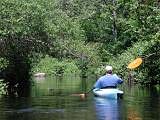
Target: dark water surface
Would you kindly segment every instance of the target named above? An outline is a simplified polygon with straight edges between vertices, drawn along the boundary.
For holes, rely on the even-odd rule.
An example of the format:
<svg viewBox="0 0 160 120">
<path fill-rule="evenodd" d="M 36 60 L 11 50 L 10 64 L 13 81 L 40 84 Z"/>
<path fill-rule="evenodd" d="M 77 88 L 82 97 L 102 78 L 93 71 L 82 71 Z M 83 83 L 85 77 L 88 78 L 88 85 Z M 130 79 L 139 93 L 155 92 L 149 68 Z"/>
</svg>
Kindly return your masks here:
<svg viewBox="0 0 160 120">
<path fill-rule="evenodd" d="M 64 78 L 56 77 L 49 77 L 45 79 L 35 79 L 30 91 L 31 91 L 30 96 L 25 97 L 21 97 L 11 96 L 13 97 L 4 96 L 0 97 L 0 120 L 160 120 L 160 87 L 156 86 L 151 88 L 147 87 L 134 86 L 130 87 L 126 85 L 120 86 L 120 89 L 124 91 L 124 98 L 120 100 L 110 100 L 94 97 L 91 92 L 85 99 L 79 96 L 79 94 L 89 90 L 94 83 L 96 78 L 90 78 L 82 79 L 77 76 L 69 76 Z"/>
</svg>

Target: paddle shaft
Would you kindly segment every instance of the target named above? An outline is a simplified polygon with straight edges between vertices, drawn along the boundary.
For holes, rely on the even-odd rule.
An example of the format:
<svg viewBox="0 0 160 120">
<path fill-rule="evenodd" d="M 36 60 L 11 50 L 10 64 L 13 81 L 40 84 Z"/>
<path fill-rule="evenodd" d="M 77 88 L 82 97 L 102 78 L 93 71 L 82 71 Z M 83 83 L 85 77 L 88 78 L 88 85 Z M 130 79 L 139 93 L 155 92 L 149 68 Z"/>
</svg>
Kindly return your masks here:
<svg viewBox="0 0 160 120">
<path fill-rule="evenodd" d="M 94 88 L 91 89 L 84 94 L 86 94 L 90 93 Z"/>
</svg>

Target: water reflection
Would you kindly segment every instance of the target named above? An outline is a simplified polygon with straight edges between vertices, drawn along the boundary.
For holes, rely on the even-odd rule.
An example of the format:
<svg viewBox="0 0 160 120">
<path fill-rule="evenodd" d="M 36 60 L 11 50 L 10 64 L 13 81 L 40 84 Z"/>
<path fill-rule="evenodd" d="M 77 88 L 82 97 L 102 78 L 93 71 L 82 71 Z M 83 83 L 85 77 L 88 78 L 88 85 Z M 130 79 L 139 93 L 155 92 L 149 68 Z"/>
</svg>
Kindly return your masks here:
<svg viewBox="0 0 160 120">
<path fill-rule="evenodd" d="M 22 90 L 20 91 L 22 96 L 8 96 L 0 97 L 0 120 L 73 120 L 131 120 L 159 120 L 160 116 L 160 86 L 156 86 L 152 88 L 151 87 L 133 86 L 123 86 L 120 89 L 124 91 L 124 96 L 122 100 L 111 100 L 95 97 L 94 98 L 90 92 L 85 100 L 81 100 L 79 93 L 84 93 L 92 87 L 95 82 L 95 78 L 87 78 L 83 79 L 79 77 L 75 76 L 67 76 L 62 79 L 56 76 L 52 76 L 44 79 L 34 80 L 36 84 L 32 84 L 31 89 L 25 89 L 28 94 L 22 94 Z"/>
<path fill-rule="evenodd" d="M 97 120 L 120 120 L 122 117 L 120 113 L 120 100 L 108 99 L 97 97 L 94 98 L 95 103 L 95 107 L 97 116 Z"/>
</svg>

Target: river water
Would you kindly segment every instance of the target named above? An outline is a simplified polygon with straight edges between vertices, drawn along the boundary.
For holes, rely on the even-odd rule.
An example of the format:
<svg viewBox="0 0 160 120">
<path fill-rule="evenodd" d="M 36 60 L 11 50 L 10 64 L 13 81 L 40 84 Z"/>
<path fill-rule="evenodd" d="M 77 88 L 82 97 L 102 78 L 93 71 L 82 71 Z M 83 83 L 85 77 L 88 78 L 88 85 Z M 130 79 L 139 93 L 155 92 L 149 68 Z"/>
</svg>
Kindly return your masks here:
<svg viewBox="0 0 160 120">
<path fill-rule="evenodd" d="M 27 96 L 23 97 L 15 96 L 0 96 L 0 120 L 160 120 L 160 87 L 158 86 L 151 87 L 133 86 L 123 85 L 119 88 L 125 92 L 123 99 L 119 100 L 110 100 L 94 97 L 92 93 L 89 93 L 85 98 L 78 95 L 87 91 L 91 88 L 95 81 L 95 78 L 93 77 L 83 79 L 78 76 L 73 76 L 57 77 L 51 77 L 36 79 L 34 77 L 30 92 Z"/>
</svg>

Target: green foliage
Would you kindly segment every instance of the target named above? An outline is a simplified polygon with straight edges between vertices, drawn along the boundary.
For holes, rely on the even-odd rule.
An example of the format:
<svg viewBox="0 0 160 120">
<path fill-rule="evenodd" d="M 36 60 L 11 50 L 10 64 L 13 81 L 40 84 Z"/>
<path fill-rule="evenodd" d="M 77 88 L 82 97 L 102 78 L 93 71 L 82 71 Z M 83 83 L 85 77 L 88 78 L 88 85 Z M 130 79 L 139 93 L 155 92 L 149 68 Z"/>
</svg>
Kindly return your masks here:
<svg viewBox="0 0 160 120">
<path fill-rule="evenodd" d="M 1 50 L 3 50 L 1 55 L 3 55 L 6 57 L 12 51 L 17 52 L 17 54 L 21 54 L 21 55 L 25 56 L 32 52 L 36 50 L 37 51 L 41 49 L 41 46 L 43 46 L 43 41 L 41 41 L 45 36 L 44 30 L 43 15 L 43 11 L 33 2 L 27 2 L 24 0 L 20 2 L 17 0 L 4 0 L 6 1 L 1 1 L 2 5 L 1 10 L 1 16 L 0 20 L 1 28 L 0 26 L 1 45 Z"/>
<path fill-rule="evenodd" d="M 139 41 L 134 44 L 133 47 L 127 50 L 121 54 L 120 54 L 117 56 L 112 58 L 107 64 L 111 64 L 112 65 L 115 67 L 115 72 L 116 72 L 122 75 L 126 81 L 128 78 L 128 74 L 127 65 L 132 61 L 138 57 L 142 57 L 143 59 L 143 63 L 140 67 L 135 69 L 134 77 L 140 81 L 138 82 L 145 83 L 151 83 L 152 80 L 159 81 L 158 76 L 159 78 L 159 73 L 157 73 L 160 67 L 159 62 L 159 58 L 158 58 L 160 50 L 158 49 L 160 49 L 159 44 L 160 46 L 159 36 L 157 33 L 151 40 L 147 41 Z M 155 72 L 154 73 L 154 74 L 151 73 Z M 153 54 L 154 56 L 151 55 Z"/>
<path fill-rule="evenodd" d="M 5 58 L 0 58 L 0 70 L 5 69 L 6 68 L 8 64 L 7 60 L 3 59 Z"/>
<path fill-rule="evenodd" d="M 79 74 L 80 72 L 80 71 L 73 60 L 58 60 L 58 59 L 47 56 L 46 56 L 42 59 L 41 59 L 39 63 L 34 66 L 32 70 L 34 72 L 32 73 L 42 72 L 46 73 L 48 75 L 58 75 L 73 74 Z"/>
<path fill-rule="evenodd" d="M 115 71 L 122 75 L 126 80 L 128 75 L 128 71 L 126 68 L 128 64 L 133 60 L 139 56 L 143 57 L 153 53 L 157 53 L 150 59 L 145 59 L 145 62 L 143 64 L 143 68 L 135 70 L 135 77 L 143 83 L 153 83 L 158 81 L 159 73 L 157 72 L 159 69 L 159 59 L 157 56 L 159 55 L 158 51 L 159 51 L 159 37 L 158 37 L 160 22 L 160 14 L 159 10 L 158 3 L 154 1 L 148 2 L 142 2 L 133 0 L 129 1 L 123 1 L 119 0 L 114 4 L 108 1 L 104 4 L 103 2 L 99 3 L 104 7 L 101 7 L 100 12 L 96 12 L 90 17 L 84 20 L 83 21 L 82 25 L 84 28 L 87 38 L 88 42 L 98 42 L 99 48 L 99 55 L 102 59 L 102 63 L 101 70 L 97 70 L 101 73 L 103 72 L 104 65 L 109 64 L 113 65 Z M 114 39 L 114 33 L 116 31 L 117 33 L 116 39 Z M 116 30 L 113 32 L 113 25 Z M 113 18 L 113 13 L 116 13 Z"/>
<path fill-rule="evenodd" d="M 150 42 L 150 46 L 146 49 L 145 48 L 144 54 L 148 54 L 144 60 L 144 64 L 142 69 L 141 70 L 145 76 L 145 79 L 142 80 L 143 83 L 156 84 L 160 83 L 160 78 L 159 80 L 160 76 L 159 74 L 160 66 L 160 57 L 159 59 L 160 53 L 160 35 L 158 36 L 154 36 L 152 42 Z"/>
<path fill-rule="evenodd" d="M 6 82 L 5 84 L 3 79 L 2 81 L 0 78 L 0 95 L 8 94 L 7 93 L 7 89 L 6 91 L 7 87 Z"/>
<path fill-rule="evenodd" d="M 5 80 L 9 81 L 13 85 L 18 83 L 16 82 L 27 81 L 29 78 L 29 74 L 31 67 L 31 57 L 36 55 L 35 52 L 43 52 L 47 50 L 48 48 L 46 44 L 47 40 L 46 34 L 44 30 L 44 18 L 43 20 L 44 15 L 42 10 L 41 7 L 36 4 L 36 2 L 23 0 L 20 3 L 19 0 L 2 0 L 1 2 L 0 25 L 1 23 L 0 30 L 0 35 L 1 39 L 0 50 L 1 54 L 0 55 L 2 57 L 8 61 L 8 65 L 5 69 Z"/>
<path fill-rule="evenodd" d="M 1 52 L 0 56 L 6 59 L 9 63 L 6 69 L 9 75 L 9 80 L 14 72 L 16 77 L 11 79 L 22 80 L 29 79 L 28 75 L 32 67 L 32 63 L 38 61 L 39 54 L 48 54 L 53 57 L 60 59 L 63 58 L 67 58 L 80 59 L 84 57 L 93 64 L 93 63 L 97 62 L 97 51 L 89 44 L 84 43 L 85 39 L 83 28 L 82 30 L 79 20 L 69 17 L 66 13 L 62 11 L 59 7 L 58 1 L 42 0 L 38 0 L 34 1 L 22 0 L 20 3 L 19 0 L 2 0 L 1 3 L 2 7 L 0 9 L 1 11 L 0 16 L 0 24 L 3 26 L 0 26 L 0 34 L 1 38 L 0 51 Z M 23 76 L 18 77 L 22 74 Z M 93 50 L 94 49 L 94 53 Z"/>
</svg>

